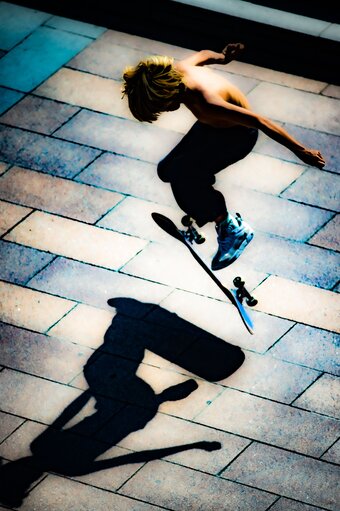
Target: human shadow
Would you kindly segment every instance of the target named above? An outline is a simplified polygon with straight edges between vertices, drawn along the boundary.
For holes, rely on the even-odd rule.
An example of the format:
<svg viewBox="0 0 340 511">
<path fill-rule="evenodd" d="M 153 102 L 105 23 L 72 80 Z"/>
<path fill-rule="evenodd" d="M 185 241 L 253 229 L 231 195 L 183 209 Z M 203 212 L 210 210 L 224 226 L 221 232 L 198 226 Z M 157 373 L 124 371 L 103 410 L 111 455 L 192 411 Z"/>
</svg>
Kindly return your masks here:
<svg viewBox="0 0 340 511">
<path fill-rule="evenodd" d="M 192 377 L 157 394 L 149 384 L 136 374 L 147 349 L 208 381 L 217 381 L 230 375 L 243 363 L 244 355 L 241 349 L 226 342 L 158 306 L 128 298 L 116 298 L 107 302 L 116 309 L 116 314 L 104 337 L 104 342 L 90 357 L 84 367 L 84 376 L 89 388 L 67 406 L 60 416 L 37 437 L 30 445 L 32 455 L 4 464 L 0 467 L 0 502 L 6 505 L 20 507 L 31 486 L 47 471 L 71 477 L 75 477 L 126 464 L 147 462 L 190 449 L 200 449 L 212 451 L 221 447 L 221 443 L 204 441 L 151 450 L 130 453 L 108 458 L 103 455 L 132 432 L 142 429 L 154 418 L 161 404 L 167 401 L 175 401 L 184 399 L 197 389 L 198 385 Z M 95 412 L 87 416 L 84 408 L 92 397 L 95 401 Z"/>
</svg>

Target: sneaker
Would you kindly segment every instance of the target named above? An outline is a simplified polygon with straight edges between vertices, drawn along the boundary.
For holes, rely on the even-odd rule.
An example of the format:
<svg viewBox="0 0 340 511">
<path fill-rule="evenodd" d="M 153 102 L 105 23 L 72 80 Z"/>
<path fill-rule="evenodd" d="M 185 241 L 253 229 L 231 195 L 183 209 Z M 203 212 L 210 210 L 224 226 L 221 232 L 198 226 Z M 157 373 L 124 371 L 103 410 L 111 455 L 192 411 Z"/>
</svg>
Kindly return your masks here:
<svg viewBox="0 0 340 511">
<path fill-rule="evenodd" d="M 248 224 L 242 220 L 242 218 L 237 212 L 235 217 L 228 214 L 227 218 L 216 227 L 217 234 L 218 248 L 217 252 L 213 258 L 211 266 L 212 270 L 218 270 L 226 267 L 233 263 L 238 258 L 254 236 L 254 232 Z"/>
</svg>

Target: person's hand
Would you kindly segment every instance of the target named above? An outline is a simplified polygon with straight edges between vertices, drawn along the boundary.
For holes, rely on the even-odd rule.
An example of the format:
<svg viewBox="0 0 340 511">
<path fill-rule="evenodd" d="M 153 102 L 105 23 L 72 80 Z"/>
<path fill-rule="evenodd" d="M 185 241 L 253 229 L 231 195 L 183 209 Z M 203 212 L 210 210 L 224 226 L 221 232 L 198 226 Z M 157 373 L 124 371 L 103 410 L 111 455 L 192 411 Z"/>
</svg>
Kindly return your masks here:
<svg viewBox="0 0 340 511">
<path fill-rule="evenodd" d="M 312 149 L 304 148 L 300 151 L 296 152 L 296 154 L 299 158 L 301 160 L 305 163 L 309 165 L 314 166 L 321 169 L 323 168 L 325 164 L 325 160 L 320 151 Z"/>
<path fill-rule="evenodd" d="M 226 64 L 236 59 L 239 54 L 244 50 L 244 44 L 240 43 L 229 43 L 222 51 L 222 52 L 225 58 L 224 61 L 225 65 Z"/>
</svg>

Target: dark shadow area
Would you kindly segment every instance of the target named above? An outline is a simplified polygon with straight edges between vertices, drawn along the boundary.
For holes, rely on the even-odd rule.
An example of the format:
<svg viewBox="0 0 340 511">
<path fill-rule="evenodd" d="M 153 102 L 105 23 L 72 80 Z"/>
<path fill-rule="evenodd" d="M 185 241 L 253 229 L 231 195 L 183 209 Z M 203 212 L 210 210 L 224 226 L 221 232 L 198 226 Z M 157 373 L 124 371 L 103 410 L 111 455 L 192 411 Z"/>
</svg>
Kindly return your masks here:
<svg viewBox="0 0 340 511">
<path fill-rule="evenodd" d="M 140 36 L 195 50 L 208 49 L 219 51 L 229 42 L 242 42 L 247 47 L 240 57 L 241 61 L 264 67 L 334 84 L 340 84 L 340 76 L 337 63 L 340 59 L 340 42 L 292 30 L 233 16 L 194 6 L 184 4 L 169 0 L 146 0 L 142 2 L 129 1 L 121 2 L 107 2 L 107 0 L 97 0 L 95 5 L 90 2 L 81 6 L 74 0 L 63 2 L 52 0 L 47 3 L 42 0 L 12 0 L 17 4 L 73 19 Z M 284 2 L 280 0 L 277 6 L 267 0 L 259 0 L 257 3 L 280 9 L 309 17 L 319 16 L 319 19 L 335 23 L 340 22 L 333 6 L 333 0 L 326 0 L 313 8 L 312 3 L 302 0 L 298 2 Z M 294 7 L 290 7 L 290 3 L 294 3 Z"/>
<path fill-rule="evenodd" d="M 116 308 L 117 313 L 105 334 L 103 345 L 94 352 L 84 366 L 84 376 L 90 387 L 64 409 L 58 418 L 30 444 L 32 455 L 4 464 L 0 467 L 0 502 L 5 505 L 19 507 L 34 482 L 38 481 L 45 472 L 51 472 L 71 477 L 83 475 L 126 464 L 146 462 L 191 449 L 215 450 L 221 447 L 221 443 L 203 441 L 158 449 L 135 452 L 101 460 L 97 459 L 131 433 L 143 429 L 156 414 L 160 405 L 164 402 L 184 399 L 197 389 L 198 385 L 194 379 L 188 379 L 176 385 L 171 386 L 156 394 L 150 385 L 136 374 L 146 349 L 209 381 L 216 381 L 226 378 L 240 367 L 245 358 L 241 349 L 226 342 L 158 306 L 127 298 L 109 299 L 109 304 Z M 89 416 L 83 409 L 90 399 L 95 398 L 95 411 Z M 67 426 L 72 419 L 73 425 Z"/>
</svg>

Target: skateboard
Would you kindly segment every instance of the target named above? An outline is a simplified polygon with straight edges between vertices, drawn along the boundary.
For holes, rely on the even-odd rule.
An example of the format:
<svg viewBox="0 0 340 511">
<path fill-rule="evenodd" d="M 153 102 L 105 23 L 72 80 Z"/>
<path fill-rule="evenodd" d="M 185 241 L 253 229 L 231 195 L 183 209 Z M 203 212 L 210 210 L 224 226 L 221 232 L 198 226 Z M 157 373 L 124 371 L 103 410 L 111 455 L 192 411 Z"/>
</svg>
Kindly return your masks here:
<svg viewBox="0 0 340 511">
<path fill-rule="evenodd" d="M 243 305 L 244 298 L 248 306 L 253 306 L 257 304 L 257 300 L 249 293 L 245 287 L 245 283 L 240 277 L 236 277 L 233 281 L 236 289 L 230 290 L 223 285 L 203 260 L 192 247 L 193 242 L 200 244 L 206 241 L 204 237 L 193 225 L 193 220 L 187 215 L 182 218 L 182 225 L 188 229 L 184 230 L 179 229 L 172 220 L 165 216 L 155 212 L 150 215 L 159 227 L 186 246 L 194 258 L 219 288 L 236 308 L 243 322 L 249 333 L 254 334 L 254 327 L 252 319 Z"/>
</svg>

